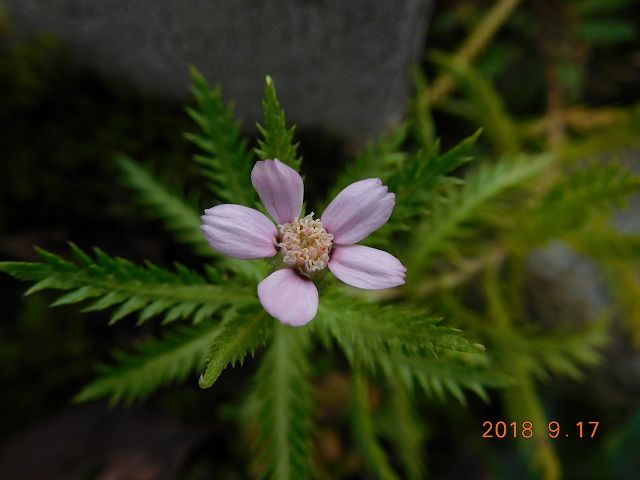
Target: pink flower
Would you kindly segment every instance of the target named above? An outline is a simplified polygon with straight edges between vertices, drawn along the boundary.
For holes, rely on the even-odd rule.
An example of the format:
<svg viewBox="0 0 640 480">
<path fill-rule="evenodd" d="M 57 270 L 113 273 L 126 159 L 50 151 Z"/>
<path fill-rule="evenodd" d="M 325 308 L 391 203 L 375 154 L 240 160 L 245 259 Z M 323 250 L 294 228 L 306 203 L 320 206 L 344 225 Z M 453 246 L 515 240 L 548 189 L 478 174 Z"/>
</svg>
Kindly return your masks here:
<svg viewBox="0 0 640 480">
<path fill-rule="evenodd" d="M 219 252 L 238 259 L 269 258 L 281 253 L 282 267 L 260 282 L 257 289 L 260 301 L 267 312 L 283 323 L 295 326 L 305 325 L 315 317 L 318 307 L 318 291 L 312 280 L 314 274 L 327 268 L 340 280 L 355 287 L 366 289 L 381 289 L 394 287 L 404 283 L 406 269 L 397 258 L 384 251 L 356 244 L 387 222 L 395 205 L 395 197 L 379 179 L 365 179 L 349 185 L 336 196 L 319 219 L 313 219 L 313 213 L 300 219 L 304 190 L 302 178 L 296 171 L 278 160 L 257 161 L 251 173 L 252 182 L 262 202 L 277 226 L 259 211 L 242 205 L 224 204 L 207 209 L 202 217 L 202 230 L 210 245 Z"/>
</svg>

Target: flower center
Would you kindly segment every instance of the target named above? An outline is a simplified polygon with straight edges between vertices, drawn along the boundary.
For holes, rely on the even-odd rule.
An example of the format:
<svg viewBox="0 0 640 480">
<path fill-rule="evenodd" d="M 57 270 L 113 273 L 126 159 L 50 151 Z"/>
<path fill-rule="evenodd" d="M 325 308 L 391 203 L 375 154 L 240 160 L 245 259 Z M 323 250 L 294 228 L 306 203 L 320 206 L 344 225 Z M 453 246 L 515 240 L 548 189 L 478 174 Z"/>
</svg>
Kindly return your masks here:
<svg viewBox="0 0 640 480">
<path fill-rule="evenodd" d="M 313 219 L 313 212 L 301 219 L 297 218 L 292 222 L 278 225 L 279 241 L 276 245 L 283 254 L 283 260 L 288 266 L 296 269 L 302 275 L 309 276 L 315 272 L 326 268 L 333 243 L 333 235 L 327 232 L 319 219 Z"/>
</svg>

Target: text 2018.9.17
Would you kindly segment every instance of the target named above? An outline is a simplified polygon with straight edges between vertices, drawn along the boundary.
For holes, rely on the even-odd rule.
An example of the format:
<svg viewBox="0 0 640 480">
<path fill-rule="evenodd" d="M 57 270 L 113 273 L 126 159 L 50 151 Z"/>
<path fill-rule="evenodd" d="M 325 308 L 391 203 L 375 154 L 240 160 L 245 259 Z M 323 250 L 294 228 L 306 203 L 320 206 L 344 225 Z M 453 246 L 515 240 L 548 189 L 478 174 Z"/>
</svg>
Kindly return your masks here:
<svg viewBox="0 0 640 480">
<path fill-rule="evenodd" d="M 542 431 L 538 428 L 534 429 L 533 423 L 529 421 L 518 422 L 514 421 L 508 423 L 504 421 L 484 421 L 482 425 L 483 429 L 482 438 L 496 438 L 500 439 L 509 438 L 523 438 L 525 439 L 545 436 L 549 438 L 554 439 L 561 437 L 567 438 L 571 437 L 584 438 L 594 438 L 598 429 L 599 421 L 580 421 L 570 428 L 561 429 L 559 421 L 550 421 Z"/>
</svg>

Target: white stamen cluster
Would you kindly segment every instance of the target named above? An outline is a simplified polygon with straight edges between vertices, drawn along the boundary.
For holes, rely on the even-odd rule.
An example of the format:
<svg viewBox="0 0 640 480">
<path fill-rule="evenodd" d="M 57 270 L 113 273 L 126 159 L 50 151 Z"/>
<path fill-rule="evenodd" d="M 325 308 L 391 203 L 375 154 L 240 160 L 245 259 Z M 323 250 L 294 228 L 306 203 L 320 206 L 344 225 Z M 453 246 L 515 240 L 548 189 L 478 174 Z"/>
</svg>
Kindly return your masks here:
<svg viewBox="0 0 640 480">
<path fill-rule="evenodd" d="M 278 225 L 279 236 L 277 245 L 283 255 L 283 260 L 288 266 L 296 269 L 302 275 L 308 276 L 327 267 L 332 246 L 333 235 L 327 232 L 319 219 L 313 219 L 312 213 L 300 219 L 296 218 L 293 222 Z"/>
</svg>

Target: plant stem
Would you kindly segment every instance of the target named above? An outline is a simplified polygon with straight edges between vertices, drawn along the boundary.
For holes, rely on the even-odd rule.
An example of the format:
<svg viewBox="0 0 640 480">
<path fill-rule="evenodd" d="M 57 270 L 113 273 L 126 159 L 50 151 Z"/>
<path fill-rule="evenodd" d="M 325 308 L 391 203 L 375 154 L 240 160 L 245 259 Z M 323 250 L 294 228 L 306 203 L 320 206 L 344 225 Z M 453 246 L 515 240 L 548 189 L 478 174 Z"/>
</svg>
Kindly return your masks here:
<svg viewBox="0 0 640 480">
<path fill-rule="evenodd" d="M 471 32 L 454 56 L 454 63 L 468 64 L 472 63 L 485 47 L 519 4 L 522 0 L 499 0 L 478 24 L 475 29 Z M 441 74 L 435 80 L 432 86 L 430 95 L 432 104 L 442 103 L 455 88 L 455 78 L 448 74 Z"/>
</svg>

